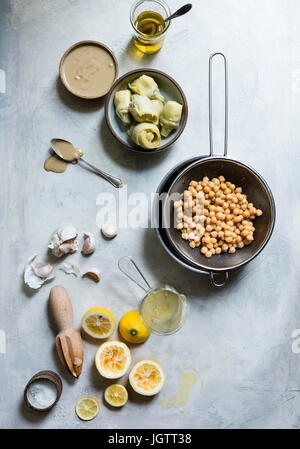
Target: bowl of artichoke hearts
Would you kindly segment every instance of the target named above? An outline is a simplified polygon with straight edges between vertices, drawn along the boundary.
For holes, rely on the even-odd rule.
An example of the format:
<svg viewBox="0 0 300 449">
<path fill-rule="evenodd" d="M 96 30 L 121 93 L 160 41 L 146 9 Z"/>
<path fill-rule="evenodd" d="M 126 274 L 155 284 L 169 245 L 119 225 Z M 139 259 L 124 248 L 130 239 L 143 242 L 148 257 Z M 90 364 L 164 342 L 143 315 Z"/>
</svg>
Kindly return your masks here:
<svg viewBox="0 0 300 449">
<path fill-rule="evenodd" d="M 131 71 L 120 77 L 112 86 L 106 98 L 105 109 L 105 117 L 107 125 L 113 136 L 124 146 L 134 151 L 146 153 L 159 152 L 171 146 L 181 135 L 186 125 L 188 114 L 188 107 L 185 95 L 178 83 L 170 76 L 158 70 L 145 68 Z"/>
</svg>

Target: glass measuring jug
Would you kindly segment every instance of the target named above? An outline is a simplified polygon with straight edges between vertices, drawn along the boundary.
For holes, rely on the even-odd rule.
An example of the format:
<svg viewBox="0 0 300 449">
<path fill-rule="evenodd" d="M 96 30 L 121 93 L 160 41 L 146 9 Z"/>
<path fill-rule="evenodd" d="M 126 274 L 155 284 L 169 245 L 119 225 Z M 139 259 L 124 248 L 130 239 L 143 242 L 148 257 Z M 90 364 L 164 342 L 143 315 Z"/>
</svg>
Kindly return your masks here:
<svg viewBox="0 0 300 449">
<path fill-rule="evenodd" d="M 180 294 L 174 287 L 164 284 L 152 288 L 141 271 L 131 256 L 126 256 L 119 259 L 118 265 L 120 270 L 129 278 L 145 291 L 145 295 L 142 297 L 139 310 L 143 323 L 150 331 L 159 335 L 170 335 L 178 331 L 183 325 L 185 321 L 187 309 L 185 295 Z M 133 273 L 133 267 L 140 276 L 142 280 L 138 279 Z"/>
</svg>

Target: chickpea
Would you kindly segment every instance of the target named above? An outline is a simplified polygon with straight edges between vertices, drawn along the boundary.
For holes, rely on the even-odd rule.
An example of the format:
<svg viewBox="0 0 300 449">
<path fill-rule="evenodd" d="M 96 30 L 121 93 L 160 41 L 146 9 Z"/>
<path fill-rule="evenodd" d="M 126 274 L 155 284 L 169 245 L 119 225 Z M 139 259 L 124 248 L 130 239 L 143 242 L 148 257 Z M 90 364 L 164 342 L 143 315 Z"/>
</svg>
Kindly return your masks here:
<svg viewBox="0 0 300 449">
<path fill-rule="evenodd" d="M 224 176 L 220 176 L 211 180 L 206 176 L 200 181 L 192 180 L 189 184 L 188 188 L 180 195 L 180 200 L 174 202 L 174 208 L 176 211 L 176 227 L 181 233 L 182 238 L 189 241 L 190 248 L 202 247 L 199 250 L 208 257 L 228 251 L 231 255 L 235 252 L 237 248 L 242 248 L 246 245 L 250 244 L 254 239 L 255 228 L 252 221 L 258 216 L 262 215 L 262 211 L 254 207 L 253 203 L 248 203 L 247 196 L 242 193 L 242 187 L 238 187 L 229 181 L 226 181 Z"/>
</svg>

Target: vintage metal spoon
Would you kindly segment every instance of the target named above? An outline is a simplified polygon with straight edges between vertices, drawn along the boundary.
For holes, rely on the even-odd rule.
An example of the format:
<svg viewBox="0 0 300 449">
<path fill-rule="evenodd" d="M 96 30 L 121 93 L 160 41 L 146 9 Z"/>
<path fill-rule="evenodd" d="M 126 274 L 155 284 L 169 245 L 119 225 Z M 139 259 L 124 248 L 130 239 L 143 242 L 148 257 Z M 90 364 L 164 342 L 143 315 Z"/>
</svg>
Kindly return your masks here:
<svg viewBox="0 0 300 449">
<path fill-rule="evenodd" d="M 122 180 L 107 173 L 99 169 L 86 161 L 82 157 L 83 153 L 80 149 L 75 147 L 72 143 L 62 139 L 54 138 L 50 142 L 53 150 L 60 158 L 68 162 L 75 162 L 80 160 L 82 162 L 92 169 L 98 174 L 111 183 L 114 187 L 119 188 L 123 186 Z M 59 146 L 62 143 L 70 144 L 74 149 L 76 154 L 72 157 L 70 157 L 63 155 L 59 147 Z"/>
<path fill-rule="evenodd" d="M 181 16 L 185 14 L 191 10 L 192 6 L 192 4 L 188 3 L 180 8 L 175 12 L 171 15 L 159 23 L 160 24 L 166 23 L 168 21 Z"/>
</svg>

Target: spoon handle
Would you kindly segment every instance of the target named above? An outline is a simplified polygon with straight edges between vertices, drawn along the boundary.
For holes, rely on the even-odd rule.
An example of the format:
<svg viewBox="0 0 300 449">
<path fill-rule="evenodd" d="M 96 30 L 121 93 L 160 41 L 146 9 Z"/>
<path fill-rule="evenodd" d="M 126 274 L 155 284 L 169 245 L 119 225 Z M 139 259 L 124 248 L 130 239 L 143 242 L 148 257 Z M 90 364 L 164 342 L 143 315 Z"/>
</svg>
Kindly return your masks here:
<svg viewBox="0 0 300 449">
<path fill-rule="evenodd" d="M 165 21 L 165 22 L 183 15 L 190 11 L 192 7 L 192 4 L 188 3 L 180 8 L 175 12 L 163 21 Z"/>
<path fill-rule="evenodd" d="M 89 163 L 85 160 L 81 158 L 79 160 L 91 168 L 97 173 L 113 185 L 113 186 L 117 188 L 121 188 L 123 185 L 123 184 L 122 180 L 107 173 L 101 170 Z"/>
</svg>

